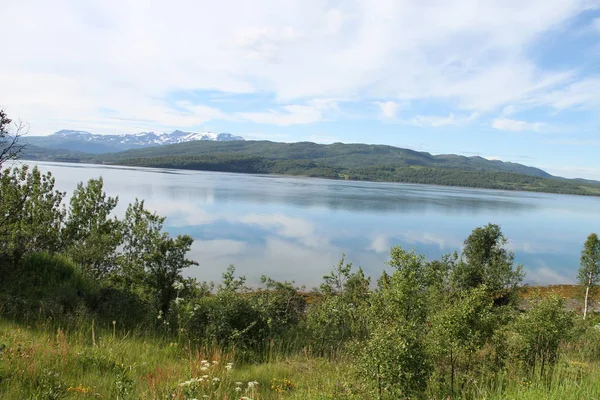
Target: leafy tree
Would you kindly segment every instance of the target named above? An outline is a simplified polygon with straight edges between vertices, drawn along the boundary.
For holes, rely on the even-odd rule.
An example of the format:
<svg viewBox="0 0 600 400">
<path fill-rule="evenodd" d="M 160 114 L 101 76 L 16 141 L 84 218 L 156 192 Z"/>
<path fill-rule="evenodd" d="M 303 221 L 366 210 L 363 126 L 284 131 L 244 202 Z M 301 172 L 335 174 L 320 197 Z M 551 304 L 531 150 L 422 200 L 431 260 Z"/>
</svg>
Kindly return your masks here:
<svg viewBox="0 0 600 400">
<path fill-rule="evenodd" d="M 395 269 L 386 280 L 382 280 L 378 291 L 370 296 L 370 306 L 364 310 L 368 323 L 368 335 L 364 342 L 358 343 L 359 370 L 364 379 L 374 384 L 379 398 L 385 397 L 394 398 L 421 396 L 424 392 L 429 377 L 432 371 L 432 365 L 426 350 L 424 333 L 428 331 L 427 317 L 432 304 L 429 299 L 442 280 L 445 270 L 438 264 L 428 263 L 424 257 L 412 252 L 406 252 L 400 246 L 392 247 L 389 265 Z"/>
<path fill-rule="evenodd" d="M 511 341 L 512 355 L 515 360 L 523 365 L 531 376 L 539 375 L 544 377 L 558 360 L 558 352 L 560 343 L 569 338 L 573 325 L 573 319 L 571 313 L 565 310 L 565 300 L 555 295 L 534 302 L 530 310 L 520 315 L 511 328 L 516 334 Z"/>
<path fill-rule="evenodd" d="M 89 275 L 98 279 L 105 279 L 116 267 L 116 249 L 121 244 L 120 224 L 116 217 L 110 216 L 118 202 L 118 197 L 107 197 L 103 189 L 103 182 L 102 178 L 88 180 L 86 187 L 80 182 L 71 197 L 68 216 L 63 233 L 63 239 L 68 253 L 77 264 Z"/>
<path fill-rule="evenodd" d="M 453 286 L 459 290 L 476 288 L 484 285 L 491 294 L 496 298 L 496 302 L 501 304 L 513 300 L 516 287 L 522 281 L 524 274 L 521 265 L 514 266 L 514 253 L 504 247 L 507 241 L 499 226 L 494 224 L 490 224 L 475 229 L 465 241 L 461 258 L 451 261 L 452 268 L 451 281 Z"/>
<path fill-rule="evenodd" d="M 0 171 L 5 161 L 17 159 L 21 155 L 25 146 L 19 143 L 19 139 L 24 135 L 25 125 L 21 123 L 16 124 L 15 129 L 11 131 L 12 120 L 7 115 L 4 110 L 0 109 Z"/>
<path fill-rule="evenodd" d="M 446 298 L 437 295 L 438 306 L 436 311 L 431 313 L 429 324 L 431 328 L 429 335 L 429 343 L 430 351 L 435 361 L 437 379 L 436 380 L 441 387 L 439 391 L 440 398 L 454 398 L 457 389 L 465 384 L 467 376 L 471 371 L 475 362 L 476 352 L 484 346 L 493 333 L 495 315 L 492 309 L 493 304 L 488 295 L 485 287 L 481 286 L 474 289 L 452 293 Z"/>
<path fill-rule="evenodd" d="M 175 238 L 171 238 L 168 234 L 163 233 L 159 238 L 155 239 L 152 250 L 148 257 L 146 268 L 146 281 L 148 286 L 151 290 L 159 311 L 166 315 L 170 311 L 171 302 L 176 298 L 177 292 L 175 284 L 181 281 L 181 271 L 186 268 L 198 264 L 197 262 L 187 259 L 186 255 L 189 251 L 194 240 L 188 235 L 179 235 Z"/>
<path fill-rule="evenodd" d="M 580 267 L 578 274 L 578 280 L 580 284 L 586 287 L 584 302 L 584 310 L 583 319 L 586 319 L 590 300 L 594 295 L 600 281 L 600 240 L 597 234 L 593 233 L 588 236 L 581 254 Z"/>
<path fill-rule="evenodd" d="M 125 287 L 129 290 L 133 289 L 133 285 L 139 285 L 143 283 L 145 275 L 148 269 L 149 258 L 153 251 L 155 244 L 159 242 L 162 236 L 162 230 L 165 217 L 161 217 L 145 208 L 144 202 L 136 198 L 135 202 L 129 205 L 126 211 L 124 219 L 122 223 L 122 250 L 119 255 L 118 261 L 120 268 L 119 274 L 125 282 Z"/>
<path fill-rule="evenodd" d="M 352 263 L 347 263 L 344 255 L 331 273 L 323 277 L 323 282 L 315 293 L 316 301 L 309 307 L 306 322 L 316 351 L 331 355 L 342 347 L 350 339 L 364 338 L 366 334 L 366 320 L 363 308 L 369 306 L 369 289 L 370 279 L 365 277 L 361 268 L 356 271 L 352 271 Z"/>
<path fill-rule="evenodd" d="M 55 252 L 59 250 L 60 244 L 60 230 L 64 215 L 64 209 L 61 205 L 64 193 L 54 190 L 54 179 L 50 173 L 43 174 L 36 168 L 30 170 L 28 166 L 4 170 L 0 176 L 0 258 L 17 262 L 28 252 L 38 252 L 42 251 Z"/>
</svg>

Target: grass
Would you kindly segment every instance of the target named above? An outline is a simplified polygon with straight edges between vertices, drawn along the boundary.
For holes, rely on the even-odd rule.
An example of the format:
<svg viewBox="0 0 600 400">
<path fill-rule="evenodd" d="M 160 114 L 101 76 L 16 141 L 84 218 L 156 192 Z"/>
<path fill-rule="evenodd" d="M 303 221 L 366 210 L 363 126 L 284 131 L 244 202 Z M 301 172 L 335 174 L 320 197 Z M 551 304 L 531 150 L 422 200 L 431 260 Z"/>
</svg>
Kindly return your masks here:
<svg viewBox="0 0 600 400">
<path fill-rule="evenodd" d="M 337 392 L 346 392 L 351 370 L 345 362 L 334 362 L 302 355 L 284 359 L 273 358 L 271 362 L 254 365 L 227 365 L 235 358 L 233 353 L 221 353 L 217 350 L 192 351 L 188 346 L 156 338 L 125 335 L 108 331 L 91 333 L 91 327 L 68 332 L 53 326 L 24 326 L 5 320 L 0 320 L 0 399 L 70 399 L 93 398 L 116 399 L 189 399 L 193 398 L 238 399 L 244 396 L 254 399 L 304 398 L 309 399 L 334 399 Z"/>
<path fill-rule="evenodd" d="M 66 331 L 52 324 L 25 326 L 3 319 L 0 323 L 0 399 L 82 399 L 89 398 L 112 399 L 244 399 L 365 399 L 372 398 L 366 388 L 355 382 L 352 365 L 343 359 L 331 360 L 314 357 L 307 353 L 287 357 L 271 356 L 269 363 L 227 366 L 235 357 L 235 353 L 222 353 L 215 349 L 191 350 L 187 344 L 175 343 L 159 338 L 107 330 L 98 331 L 90 326 L 80 326 L 78 330 Z M 477 390 L 468 397 L 480 399 L 600 399 L 600 363 L 582 361 L 585 356 L 573 350 L 565 352 L 550 379 L 518 380 L 507 374 L 494 377 L 481 377 L 475 386 Z"/>
</svg>

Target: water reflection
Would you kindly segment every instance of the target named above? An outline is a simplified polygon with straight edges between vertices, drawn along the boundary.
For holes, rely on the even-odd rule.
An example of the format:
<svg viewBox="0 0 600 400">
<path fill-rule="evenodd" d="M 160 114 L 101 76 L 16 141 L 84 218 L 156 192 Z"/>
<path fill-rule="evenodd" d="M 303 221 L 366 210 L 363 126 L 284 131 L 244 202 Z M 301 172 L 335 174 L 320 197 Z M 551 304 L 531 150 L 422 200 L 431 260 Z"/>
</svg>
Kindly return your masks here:
<svg viewBox="0 0 600 400">
<path fill-rule="evenodd" d="M 137 197 L 145 199 L 147 207 L 167 217 L 166 228 L 173 234 L 188 233 L 196 239 L 190 256 L 201 264 L 186 273 L 204 280 L 218 280 L 228 264 L 235 264 L 239 273 L 246 275 L 250 283 L 257 283 L 262 274 L 311 286 L 315 286 L 343 254 L 376 278 L 385 266 L 390 247 L 398 244 L 433 258 L 460 249 L 463 241 L 474 228 L 490 222 L 498 223 L 510 239 L 509 248 L 515 251 L 517 262 L 524 264 L 530 283 L 564 283 L 573 281 L 578 267 L 580 250 L 587 235 L 598 228 L 596 221 L 600 220 L 597 198 L 398 184 L 332 181 L 315 179 L 272 177 L 217 173 L 46 163 L 37 163 L 42 170 L 51 170 L 56 177 L 58 189 L 71 192 L 78 182 L 103 175 L 107 194 L 120 196 L 119 214 Z"/>
</svg>

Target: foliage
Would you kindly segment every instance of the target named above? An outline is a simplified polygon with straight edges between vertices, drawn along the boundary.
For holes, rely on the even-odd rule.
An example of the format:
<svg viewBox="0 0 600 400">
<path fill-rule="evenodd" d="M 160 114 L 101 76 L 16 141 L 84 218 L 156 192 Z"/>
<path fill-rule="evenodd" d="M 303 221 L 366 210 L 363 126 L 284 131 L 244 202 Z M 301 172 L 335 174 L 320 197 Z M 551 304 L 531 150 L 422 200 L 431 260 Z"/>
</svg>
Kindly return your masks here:
<svg viewBox="0 0 600 400">
<path fill-rule="evenodd" d="M 350 340 L 364 337 L 366 333 L 366 321 L 364 309 L 369 304 L 370 288 L 369 290 L 370 278 L 366 278 L 361 268 L 354 272 L 352 264 L 345 261 L 344 255 L 329 275 L 323 277 L 323 282 L 315 295 L 315 301 L 308 309 L 306 320 L 306 328 L 310 336 L 313 349 L 317 354 L 324 354 L 331 355 L 343 347 Z"/>
<path fill-rule="evenodd" d="M 49 251 L 54 253 L 60 249 L 60 230 L 64 216 L 64 209 L 61 205 L 64 193 L 54 190 L 54 179 L 51 174 L 41 174 L 38 169 L 34 168 L 30 171 L 28 165 L 21 168 L 5 169 L 0 176 L 0 263 L 18 263 L 23 255 L 29 252 Z"/>
<path fill-rule="evenodd" d="M 25 134 L 25 125 L 21 123 L 15 123 L 14 129 L 10 129 L 13 122 L 7 115 L 4 110 L 0 109 L 0 172 L 2 169 L 3 164 L 7 161 L 18 159 L 23 153 L 25 145 L 20 142 L 21 137 Z"/>
<path fill-rule="evenodd" d="M 581 254 L 581 260 L 577 278 L 579 283 L 586 288 L 584 303 L 584 319 L 586 319 L 590 300 L 593 298 L 600 282 L 600 240 L 597 235 L 597 234 L 593 233 L 588 236 Z"/>
<path fill-rule="evenodd" d="M 4 171 L 1 180 L 0 215 L 4 216 L 0 252 L 0 314 L 33 329 L 52 330 L 52 339 L 25 342 L 20 328 L 0 332 L 0 394 L 8 393 L 7 398 L 53 398 L 83 396 L 115 398 L 216 398 L 294 396 L 309 398 L 516 398 L 524 392 L 538 395 L 552 389 L 555 399 L 569 392 L 597 399 L 600 387 L 589 384 L 574 388 L 567 383 L 584 375 L 597 380 L 597 372 L 581 370 L 600 359 L 594 318 L 576 323 L 561 299 L 553 297 L 531 302 L 531 309 L 524 309 L 517 288 L 523 278 L 521 267 L 514 265 L 514 255 L 505 248 L 507 241 L 497 224 L 477 227 L 465 241 L 464 251 L 433 260 L 395 246 L 391 249 L 388 270 L 383 272 L 374 288 L 363 270 L 342 258 L 313 293 L 304 293 L 291 282 L 278 282 L 264 275 L 260 287 L 248 288 L 244 276 L 236 276 L 234 266 L 229 266 L 218 285 L 183 277 L 185 269 L 197 263 L 187 258 L 194 239 L 186 235 L 172 237 L 163 231 L 164 218 L 146 209 L 143 200 L 130 204 L 122 220 L 114 214 L 119 200 L 105 195 L 101 178 L 77 186 L 67 214 L 62 203 L 65 194 L 55 191 L 53 176 L 23 167 Z M 317 381 L 320 387 L 306 387 L 307 373 L 322 363 L 332 370 L 343 364 L 345 371 L 332 382 Z M 582 256 L 582 266 L 595 266 L 597 237 L 590 235 Z M 301 359 L 305 366 L 296 371 L 271 372 L 270 366 L 284 367 L 289 359 Z M 256 380 L 246 372 L 264 368 L 265 375 Z M 71 348 L 64 329 L 72 332 L 71 341 L 79 343 L 76 351 Z"/>
<path fill-rule="evenodd" d="M 121 242 L 119 221 L 109 216 L 118 203 L 118 198 L 107 197 L 103 190 L 103 179 L 90 179 L 86 186 L 80 182 L 71 197 L 68 218 L 62 233 L 64 243 L 67 252 L 72 258 L 79 265 L 92 277 L 96 279 L 105 279 L 116 267 L 116 250 Z"/>
<path fill-rule="evenodd" d="M 525 368 L 529 376 L 537 374 L 544 376 L 548 375 L 558 360 L 558 352 L 560 343 L 568 339 L 573 326 L 573 316 L 564 309 L 564 300 L 556 296 L 551 296 L 544 299 L 538 300 L 528 312 L 522 314 L 515 321 L 512 328 L 514 335 L 511 339 L 512 357 Z"/>
<path fill-rule="evenodd" d="M 522 280 L 524 276 L 521 265 L 514 267 L 514 254 L 504 248 L 507 241 L 499 226 L 494 224 L 489 224 L 484 227 L 476 228 L 465 241 L 462 256 L 457 262 L 452 260 L 451 284 L 460 290 L 467 290 L 484 286 L 493 296 L 500 305 L 514 299 L 515 289 Z"/>
</svg>

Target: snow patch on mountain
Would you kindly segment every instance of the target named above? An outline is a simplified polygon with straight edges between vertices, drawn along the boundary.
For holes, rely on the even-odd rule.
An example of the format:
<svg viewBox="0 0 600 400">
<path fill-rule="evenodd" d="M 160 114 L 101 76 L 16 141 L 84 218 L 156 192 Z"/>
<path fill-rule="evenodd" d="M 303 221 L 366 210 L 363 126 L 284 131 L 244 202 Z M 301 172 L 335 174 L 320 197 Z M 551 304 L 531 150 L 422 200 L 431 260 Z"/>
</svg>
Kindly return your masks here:
<svg viewBox="0 0 600 400">
<path fill-rule="evenodd" d="M 50 136 L 67 140 L 73 140 L 109 144 L 114 145 L 119 144 L 137 147 L 145 147 L 180 143 L 194 141 L 224 141 L 245 140 L 240 136 L 236 136 L 229 133 L 199 132 L 187 132 L 178 130 L 168 133 L 143 132 L 131 134 L 114 134 L 110 135 L 94 134 L 85 131 L 71 130 L 61 130 Z"/>
</svg>

